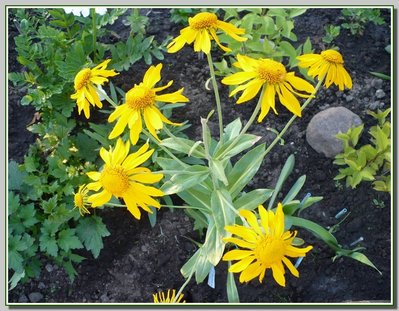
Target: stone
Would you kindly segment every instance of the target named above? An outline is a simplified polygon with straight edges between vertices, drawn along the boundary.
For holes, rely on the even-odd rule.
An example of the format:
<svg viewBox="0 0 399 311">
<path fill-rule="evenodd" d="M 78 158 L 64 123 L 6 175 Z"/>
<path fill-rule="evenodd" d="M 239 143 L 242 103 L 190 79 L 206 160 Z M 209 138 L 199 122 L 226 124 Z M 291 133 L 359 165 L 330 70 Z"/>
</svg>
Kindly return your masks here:
<svg viewBox="0 0 399 311">
<path fill-rule="evenodd" d="M 386 96 L 385 92 L 381 89 L 378 89 L 375 94 L 376 98 L 381 99 L 385 97 Z"/>
<path fill-rule="evenodd" d="M 22 294 L 18 299 L 18 303 L 27 303 L 29 302 L 28 297 L 24 294 Z"/>
<path fill-rule="evenodd" d="M 43 299 L 43 295 L 39 292 L 33 292 L 28 295 L 29 299 L 32 303 L 36 303 L 41 301 Z"/>
<path fill-rule="evenodd" d="M 318 113 L 311 119 L 306 130 L 306 139 L 310 146 L 316 151 L 323 154 L 327 157 L 332 158 L 343 151 L 343 145 L 341 141 L 334 136 L 340 132 L 347 132 L 350 127 L 357 126 L 363 123 L 360 117 L 345 107 L 333 107 Z"/>
<path fill-rule="evenodd" d="M 46 270 L 50 273 L 54 270 L 53 266 L 50 264 L 46 264 L 45 267 Z"/>
</svg>

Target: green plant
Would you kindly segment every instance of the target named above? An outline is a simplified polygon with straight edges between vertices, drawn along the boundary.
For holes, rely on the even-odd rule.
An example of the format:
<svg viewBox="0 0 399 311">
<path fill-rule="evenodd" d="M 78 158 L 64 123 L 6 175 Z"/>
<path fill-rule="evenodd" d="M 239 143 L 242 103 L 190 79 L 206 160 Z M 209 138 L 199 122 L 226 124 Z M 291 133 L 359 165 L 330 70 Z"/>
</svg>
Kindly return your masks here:
<svg viewBox="0 0 399 311">
<path fill-rule="evenodd" d="M 372 181 L 374 189 L 378 191 L 390 192 L 391 180 L 390 170 L 391 164 L 391 143 L 390 138 L 391 124 L 387 117 L 390 112 L 390 108 L 382 112 L 379 109 L 377 113 L 369 111 L 368 114 L 375 118 L 378 124 L 371 127 L 369 131 L 371 138 L 371 144 L 364 145 L 359 148 L 356 148 L 364 127 L 363 124 L 359 126 L 351 128 L 345 133 L 339 133 L 336 137 L 342 141 L 344 145 L 344 151 L 335 157 L 334 164 L 346 167 L 339 169 L 339 174 L 333 179 L 337 180 L 346 178 L 346 185 L 355 188 L 361 181 Z"/>
<path fill-rule="evenodd" d="M 383 201 L 379 199 L 374 198 L 372 201 L 373 205 L 377 208 L 385 208 L 385 204 L 384 201 Z"/>
<path fill-rule="evenodd" d="M 170 10 L 170 18 L 173 23 L 184 25 L 188 23 L 188 18 L 200 12 L 201 10 L 202 9 L 186 8 L 174 8 Z"/>
<path fill-rule="evenodd" d="M 117 71 L 128 70 L 130 66 L 143 58 L 146 64 L 149 65 L 153 63 L 153 57 L 159 60 L 163 60 L 164 58 L 163 52 L 167 41 L 167 38 L 163 43 L 159 44 L 154 40 L 154 36 L 146 36 L 146 28 L 149 21 L 148 17 L 140 14 L 140 10 L 133 8 L 130 15 L 125 22 L 126 26 L 130 27 L 130 33 L 128 39 L 124 42 L 120 41 L 115 44 L 107 45 L 111 52 L 113 62 L 113 66 Z"/>
<path fill-rule="evenodd" d="M 363 8 L 343 8 L 342 11 L 342 15 L 341 19 L 345 21 L 341 25 L 342 28 L 350 30 L 352 35 L 363 35 L 365 27 L 368 22 L 372 22 L 375 25 L 381 25 L 385 23 L 384 19 L 379 15 L 381 14 L 379 9 Z"/>
<path fill-rule="evenodd" d="M 325 34 L 322 40 L 325 43 L 330 44 L 339 36 L 341 27 L 339 26 L 329 25 L 324 26 Z"/>
</svg>

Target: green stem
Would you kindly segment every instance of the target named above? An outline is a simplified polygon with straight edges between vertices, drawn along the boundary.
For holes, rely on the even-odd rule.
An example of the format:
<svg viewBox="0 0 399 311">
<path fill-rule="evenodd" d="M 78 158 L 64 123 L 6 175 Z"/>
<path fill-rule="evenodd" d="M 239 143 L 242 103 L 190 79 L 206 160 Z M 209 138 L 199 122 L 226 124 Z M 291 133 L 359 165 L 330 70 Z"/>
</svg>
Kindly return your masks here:
<svg viewBox="0 0 399 311">
<path fill-rule="evenodd" d="M 174 299 L 171 303 L 176 303 L 176 301 L 184 289 L 188 284 L 192 277 L 194 273 L 194 270 L 193 270 L 185 282 L 181 287 L 176 295 Z"/>
<path fill-rule="evenodd" d="M 96 23 L 96 15 L 95 8 L 90 8 L 90 10 L 92 21 L 92 28 L 93 46 L 93 59 L 96 64 L 97 60 L 97 49 L 96 44 L 97 40 L 96 31 L 97 30 Z"/>
<path fill-rule="evenodd" d="M 148 132 L 143 128 L 142 131 L 146 136 L 160 148 L 166 153 L 173 159 L 183 166 L 183 167 L 187 167 L 188 166 L 187 164 L 183 162 L 179 159 L 171 152 L 166 148 L 160 144 L 158 140 L 155 138 Z"/>
<path fill-rule="evenodd" d="M 179 209 L 193 209 L 200 210 L 206 213 L 209 213 L 209 209 L 208 211 L 207 209 L 198 207 L 185 205 L 181 206 L 171 205 L 161 205 L 161 207 L 171 208 L 176 209 L 174 208 Z"/>
<path fill-rule="evenodd" d="M 94 86 L 97 92 L 97 93 L 101 93 L 102 95 L 108 103 L 110 103 L 115 109 L 117 106 L 117 104 L 105 93 L 107 92 L 102 92 L 95 86 Z"/>
<path fill-rule="evenodd" d="M 290 119 L 285 126 L 268 147 L 263 154 L 266 155 L 272 150 L 275 145 L 282 137 L 288 129 L 293 122 L 297 117 L 298 116 L 294 115 Z M 323 78 L 319 80 L 317 86 L 316 84 L 315 90 L 302 106 L 300 111 L 303 111 L 312 100 L 315 96 L 315 95 L 321 86 L 324 80 L 324 78 Z"/>
<path fill-rule="evenodd" d="M 261 108 L 261 103 L 263 95 L 265 90 L 265 86 L 262 87 L 261 93 L 256 106 L 250 118 L 240 133 L 233 141 L 229 146 L 224 152 L 225 154 L 232 149 L 233 149 L 242 136 L 246 133 L 249 128 L 253 123 Z"/>
<path fill-rule="evenodd" d="M 223 121 L 221 105 L 220 97 L 217 83 L 215 74 L 214 69 L 211 53 L 208 54 L 207 55 L 206 53 L 209 66 L 211 76 L 212 80 L 212 83 L 214 91 L 217 108 L 218 115 L 219 127 L 220 144 L 224 143 L 223 142 L 222 140 L 223 132 Z"/>
<path fill-rule="evenodd" d="M 113 203 L 107 203 L 103 204 L 106 205 L 116 207 L 126 207 L 126 205 Z"/>
</svg>

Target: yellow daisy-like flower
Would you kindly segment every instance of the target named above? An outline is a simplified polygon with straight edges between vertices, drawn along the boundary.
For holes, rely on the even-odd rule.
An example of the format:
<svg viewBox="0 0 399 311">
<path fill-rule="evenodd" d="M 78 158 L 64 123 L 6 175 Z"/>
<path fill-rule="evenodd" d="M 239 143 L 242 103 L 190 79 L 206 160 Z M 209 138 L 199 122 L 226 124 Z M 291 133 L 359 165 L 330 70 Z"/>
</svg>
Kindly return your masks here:
<svg viewBox="0 0 399 311">
<path fill-rule="evenodd" d="M 171 295 L 170 293 L 170 289 L 168 289 L 166 296 L 164 292 L 156 293 L 158 294 L 153 294 L 154 303 L 173 303 L 174 299 L 175 300 L 176 295 L 176 291 L 177 290 L 173 289 Z M 184 300 L 182 300 L 184 296 L 183 294 L 180 294 L 178 298 L 175 302 L 176 303 L 186 303 L 186 301 Z"/>
<path fill-rule="evenodd" d="M 265 90 L 261 99 L 261 112 L 258 118 L 258 122 L 261 122 L 268 113 L 271 107 L 277 115 L 275 107 L 275 97 L 277 92 L 280 101 L 285 107 L 297 116 L 301 116 L 301 106 L 298 100 L 293 94 L 306 98 L 311 97 L 315 90 L 313 86 L 303 79 L 296 76 L 294 72 L 287 72 L 283 64 L 271 59 L 254 59 L 250 57 L 238 54 L 237 61 L 233 65 L 243 70 L 224 78 L 221 82 L 227 85 L 240 85 L 229 94 L 232 96 L 238 92 L 243 91 L 236 104 L 240 104 L 246 102 L 255 97 L 263 86 L 265 86 Z M 294 89 L 310 93 L 308 94 L 297 93 Z"/>
<path fill-rule="evenodd" d="M 142 115 L 147 128 L 151 134 L 159 140 L 155 130 L 163 129 L 163 123 L 178 126 L 182 124 L 172 122 L 163 115 L 156 106 L 156 102 L 174 103 L 181 102 L 187 102 L 190 100 L 182 94 L 184 87 L 173 93 L 159 95 L 157 92 L 161 91 L 172 85 L 173 81 L 169 81 L 167 85 L 160 87 L 154 88 L 155 84 L 161 80 L 160 72 L 162 68 L 162 63 L 155 66 L 151 66 L 144 75 L 143 82 L 135 86 L 126 93 L 125 99 L 125 103 L 117 107 L 113 113 L 108 117 L 108 122 L 112 122 L 118 119 L 117 123 L 109 136 L 109 140 L 115 138 L 122 134 L 128 124 L 130 131 L 130 139 L 132 144 L 136 144 L 142 129 Z"/>
<path fill-rule="evenodd" d="M 343 91 L 345 87 L 352 89 L 352 80 L 349 74 L 343 66 L 344 62 L 342 55 L 337 51 L 332 49 L 323 51 L 319 54 L 307 54 L 296 57 L 299 61 L 298 66 L 304 68 L 309 68 L 308 74 L 312 77 L 318 77 L 319 80 L 326 77 L 325 84 L 324 84 L 327 88 L 333 83 L 338 86 L 340 91 Z"/>
<path fill-rule="evenodd" d="M 83 109 L 86 118 L 90 118 L 90 104 L 97 107 L 102 108 L 102 104 L 100 100 L 99 96 L 96 90 L 95 85 L 104 85 L 104 83 L 108 81 L 107 77 L 111 77 L 120 74 L 112 70 L 106 70 L 107 65 L 112 60 L 108 59 L 92 69 L 88 68 L 83 69 L 75 76 L 74 83 L 74 88 L 76 92 L 70 96 L 77 101 L 79 115 Z"/>
<path fill-rule="evenodd" d="M 147 168 L 138 166 L 146 161 L 152 154 L 154 150 L 148 150 L 149 146 L 147 142 L 136 152 L 129 155 L 130 143 L 125 144 L 119 138 L 113 151 L 112 146 L 108 152 L 103 148 L 100 149 L 100 157 L 104 160 L 105 164 L 101 172 L 90 172 L 86 174 L 94 181 L 86 186 L 90 190 L 98 191 L 102 188 L 101 192 L 92 195 L 88 197 L 88 202 L 92 204 L 92 207 L 97 207 L 103 205 L 109 201 L 112 196 L 123 199 L 128 209 L 136 219 L 140 219 L 141 215 L 138 206 L 150 213 L 152 212 L 149 206 L 160 208 L 160 203 L 152 198 L 163 196 L 163 192 L 155 187 L 147 186 L 142 184 L 152 184 L 158 182 L 163 178 L 163 174 L 157 174 L 153 173 Z"/>
<path fill-rule="evenodd" d="M 85 184 L 79 187 L 78 192 L 74 193 L 74 203 L 75 207 L 73 208 L 78 208 L 81 216 L 84 216 L 84 214 L 90 214 L 90 213 L 87 207 L 89 206 L 88 200 L 88 196 L 87 195 L 89 190 L 87 188 Z"/>
<path fill-rule="evenodd" d="M 194 42 L 194 51 L 199 52 L 201 51 L 207 54 L 210 54 L 211 41 L 215 40 L 218 46 L 225 52 L 230 52 L 231 50 L 221 44 L 216 32 L 219 29 L 225 32 L 229 36 L 237 41 L 242 42 L 247 40 L 247 38 L 238 36 L 245 34 L 245 29 L 238 28 L 230 23 L 218 20 L 217 14 L 206 12 L 201 12 L 192 17 L 189 18 L 189 26 L 180 31 L 180 35 L 173 40 L 167 47 L 169 53 L 174 53 L 180 50 L 186 44 L 190 44 Z"/>
<path fill-rule="evenodd" d="M 246 250 L 237 249 L 229 251 L 224 255 L 223 260 L 227 261 L 234 260 L 240 260 L 228 268 L 230 272 L 237 273 L 241 272 L 239 279 L 241 283 L 249 281 L 259 276 L 259 281 L 262 283 L 267 269 L 272 269 L 273 276 L 276 282 L 281 286 L 285 286 L 285 270 L 283 262 L 294 276 L 298 277 L 299 273 L 292 263 L 287 257 L 304 257 L 308 251 L 312 250 L 312 245 L 305 248 L 296 248 L 292 244 L 297 232 L 284 231 L 284 215 L 281 203 L 279 203 L 275 213 L 266 210 L 261 204 L 258 208 L 260 219 L 260 225 L 254 213 L 246 210 L 241 210 L 240 215 L 245 218 L 250 227 L 246 227 L 238 225 L 230 226 L 226 226 L 225 229 L 238 237 L 225 238 L 224 241 L 233 243 Z"/>
</svg>

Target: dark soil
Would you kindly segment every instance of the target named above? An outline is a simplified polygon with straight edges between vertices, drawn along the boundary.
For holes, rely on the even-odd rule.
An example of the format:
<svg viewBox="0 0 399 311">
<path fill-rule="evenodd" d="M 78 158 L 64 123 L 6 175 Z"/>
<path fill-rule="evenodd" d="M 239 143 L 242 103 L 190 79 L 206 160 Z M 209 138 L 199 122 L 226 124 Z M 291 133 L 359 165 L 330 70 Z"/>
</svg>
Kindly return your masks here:
<svg viewBox="0 0 399 311">
<path fill-rule="evenodd" d="M 295 170 L 286 185 L 291 186 L 300 175 L 306 174 L 307 179 L 299 198 L 309 192 L 314 196 L 324 196 L 323 200 L 305 211 L 302 216 L 327 227 L 338 223 L 334 216 L 345 207 L 351 213 L 334 234 L 345 248 L 360 237 L 365 239 L 356 246 L 365 246 L 364 252 L 383 274 L 381 275 L 371 268 L 348 258 L 341 258 L 332 262 L 333 252 L 324 244 L 305 231 L 300 229 L 299 236 L 315 247 L 299 266 L 300 277 L 296 278 L 287 273 L 287 285 L 284 289 L 276 284 L 269 273 L 261 285 L 256 279 L 248 284 L 238 284 L 241 302 L 273 302 L 277 303 L 308 302 L 391 301 L 391 215 L 390 196 L 374 191 L 369 183 L 364 183 L 353 190 L 332 181 L 339 169 L 328 159 L 314 151 L 307 143 L 305 137 L 306 126 L 316 113 L 329 107 L 343 106 L 358 114 L 368 127 L 373 123 L 365 111 L 372 107 L 386 108 L 390 106 L 391 83 L 372 77 L 368 71 L 391 72 L 390 55 L 383 50 L 390 42 L 389 13 L 384 12 L 388 24 L 380 26 L 368 24 L 364 36 L 358 38 L 343 30 L 335 42 L 345 59 L 345 65 L 353 78 L 354 88 L 340 93 L 335 87 L 321 90 L 317 97 L 305 111 L 302 118 L 296 120 L 284 138 L 285 145 L 276 145 L 249 186 L 253 188 L 273 188 L 281 168 L 290 154 L 295 154 L 296 162 Z M 170 288 L 179 288 L 185 281 L 179 271 L 182 266 L 195 251 L 196 247 L 187 238 L 198 239 L 190 220 L 181 210 L 171 211 L 164 209 L 159 212 L 156 226 L 152 229 L 147 220 L 137 221 L 124 209 L 106 209 L 98 211 L 112 234 L 104 240 L 105 245 L 98 259 L 92 259 L 90 254 L 84 254 L 88 259 L 77 266 L 78 275 L 74 283 L 70 284 L 66 275 L 61 269 L 48 262 L 40 278 L 19 286 L 9 293 L 9 302 L 29 302 L 26 297 L 34 291 L 44 294 L 41 302 L 52 303 L 67 302 L 82 303 L 90 302 L 119 303 L 152 302 L 152 293 Z M 192 138 L 200 138 L 200 116 L 205 118 L 213 107 L 213 92 L 206 90 L 204 86 L 209 74 L 205 59 L 200 59 L 190 46 L 177 53 L 166 55 L 162 73 L 164 82 L 174 79 L 174 88 L 185 87 L 184 94 L 191 99 L 185 107 L 175 110 L 173 118 L 176 122 L 188 120 L 193 126 L 186 132 Z M 321 38 L 324 34 L 323 25 L 340 23 L 338 9 L 313 9 L 298 17 L 294 31 L 298 36 L 298 44 L 309 36 L 317 53 L 323 48 Z M 20 160 L 28 143 L 25 129 L 27 113 L 19 106 L 17 95 L 9 97 L 9 158 Z M 198 285 L 193 281 L 186 287 L 184 293 L 188 302 L 228 302 L 225 290 L 226 274 L 226 264 L 220 263 L 216 270 L 216 286 L 214 290 L 205 283 Z M 267 127 L 281 130 L 292 115 L 278 103 L 279 116 L 270 113 L 263 123 L 254 125 L 250 131 L 263 137 L 261 142 L 271 143 L 275 136 Z M 228 89 L 221 85 L 225 124 L 239 117 L 243 120 L 248 120 L 255 106 L 255 101 L 241 105 L 235 105 L 233 100 L 228 98 Z M 156 10 L 149 13 L 149 17 L 153 19 L 149 33 L 159 35 L 159 41 L 168 34 L 176 35 L 180 27 L 169 23 L 167 11 Z M 142 63 L 134 65 L 130 71 L 117 76 L 114 83 L 127 90 L 132 86 L 132 81 L 139 82 L 148 67 Z M 384 203 L 386 208 L 378 208 L 371 202 L 376 198 Z M 376 89 L 382 89 L 386 95 L 381 99 L 376 98 Z M 10 46 L 10 71 L 15 65 L 15 60 Z M 210 123 L 212 130 L 217 131 L 217 120 L 214 116 Z M 24 133 L 19 136 L 10 133 Z"/>
</svg>

